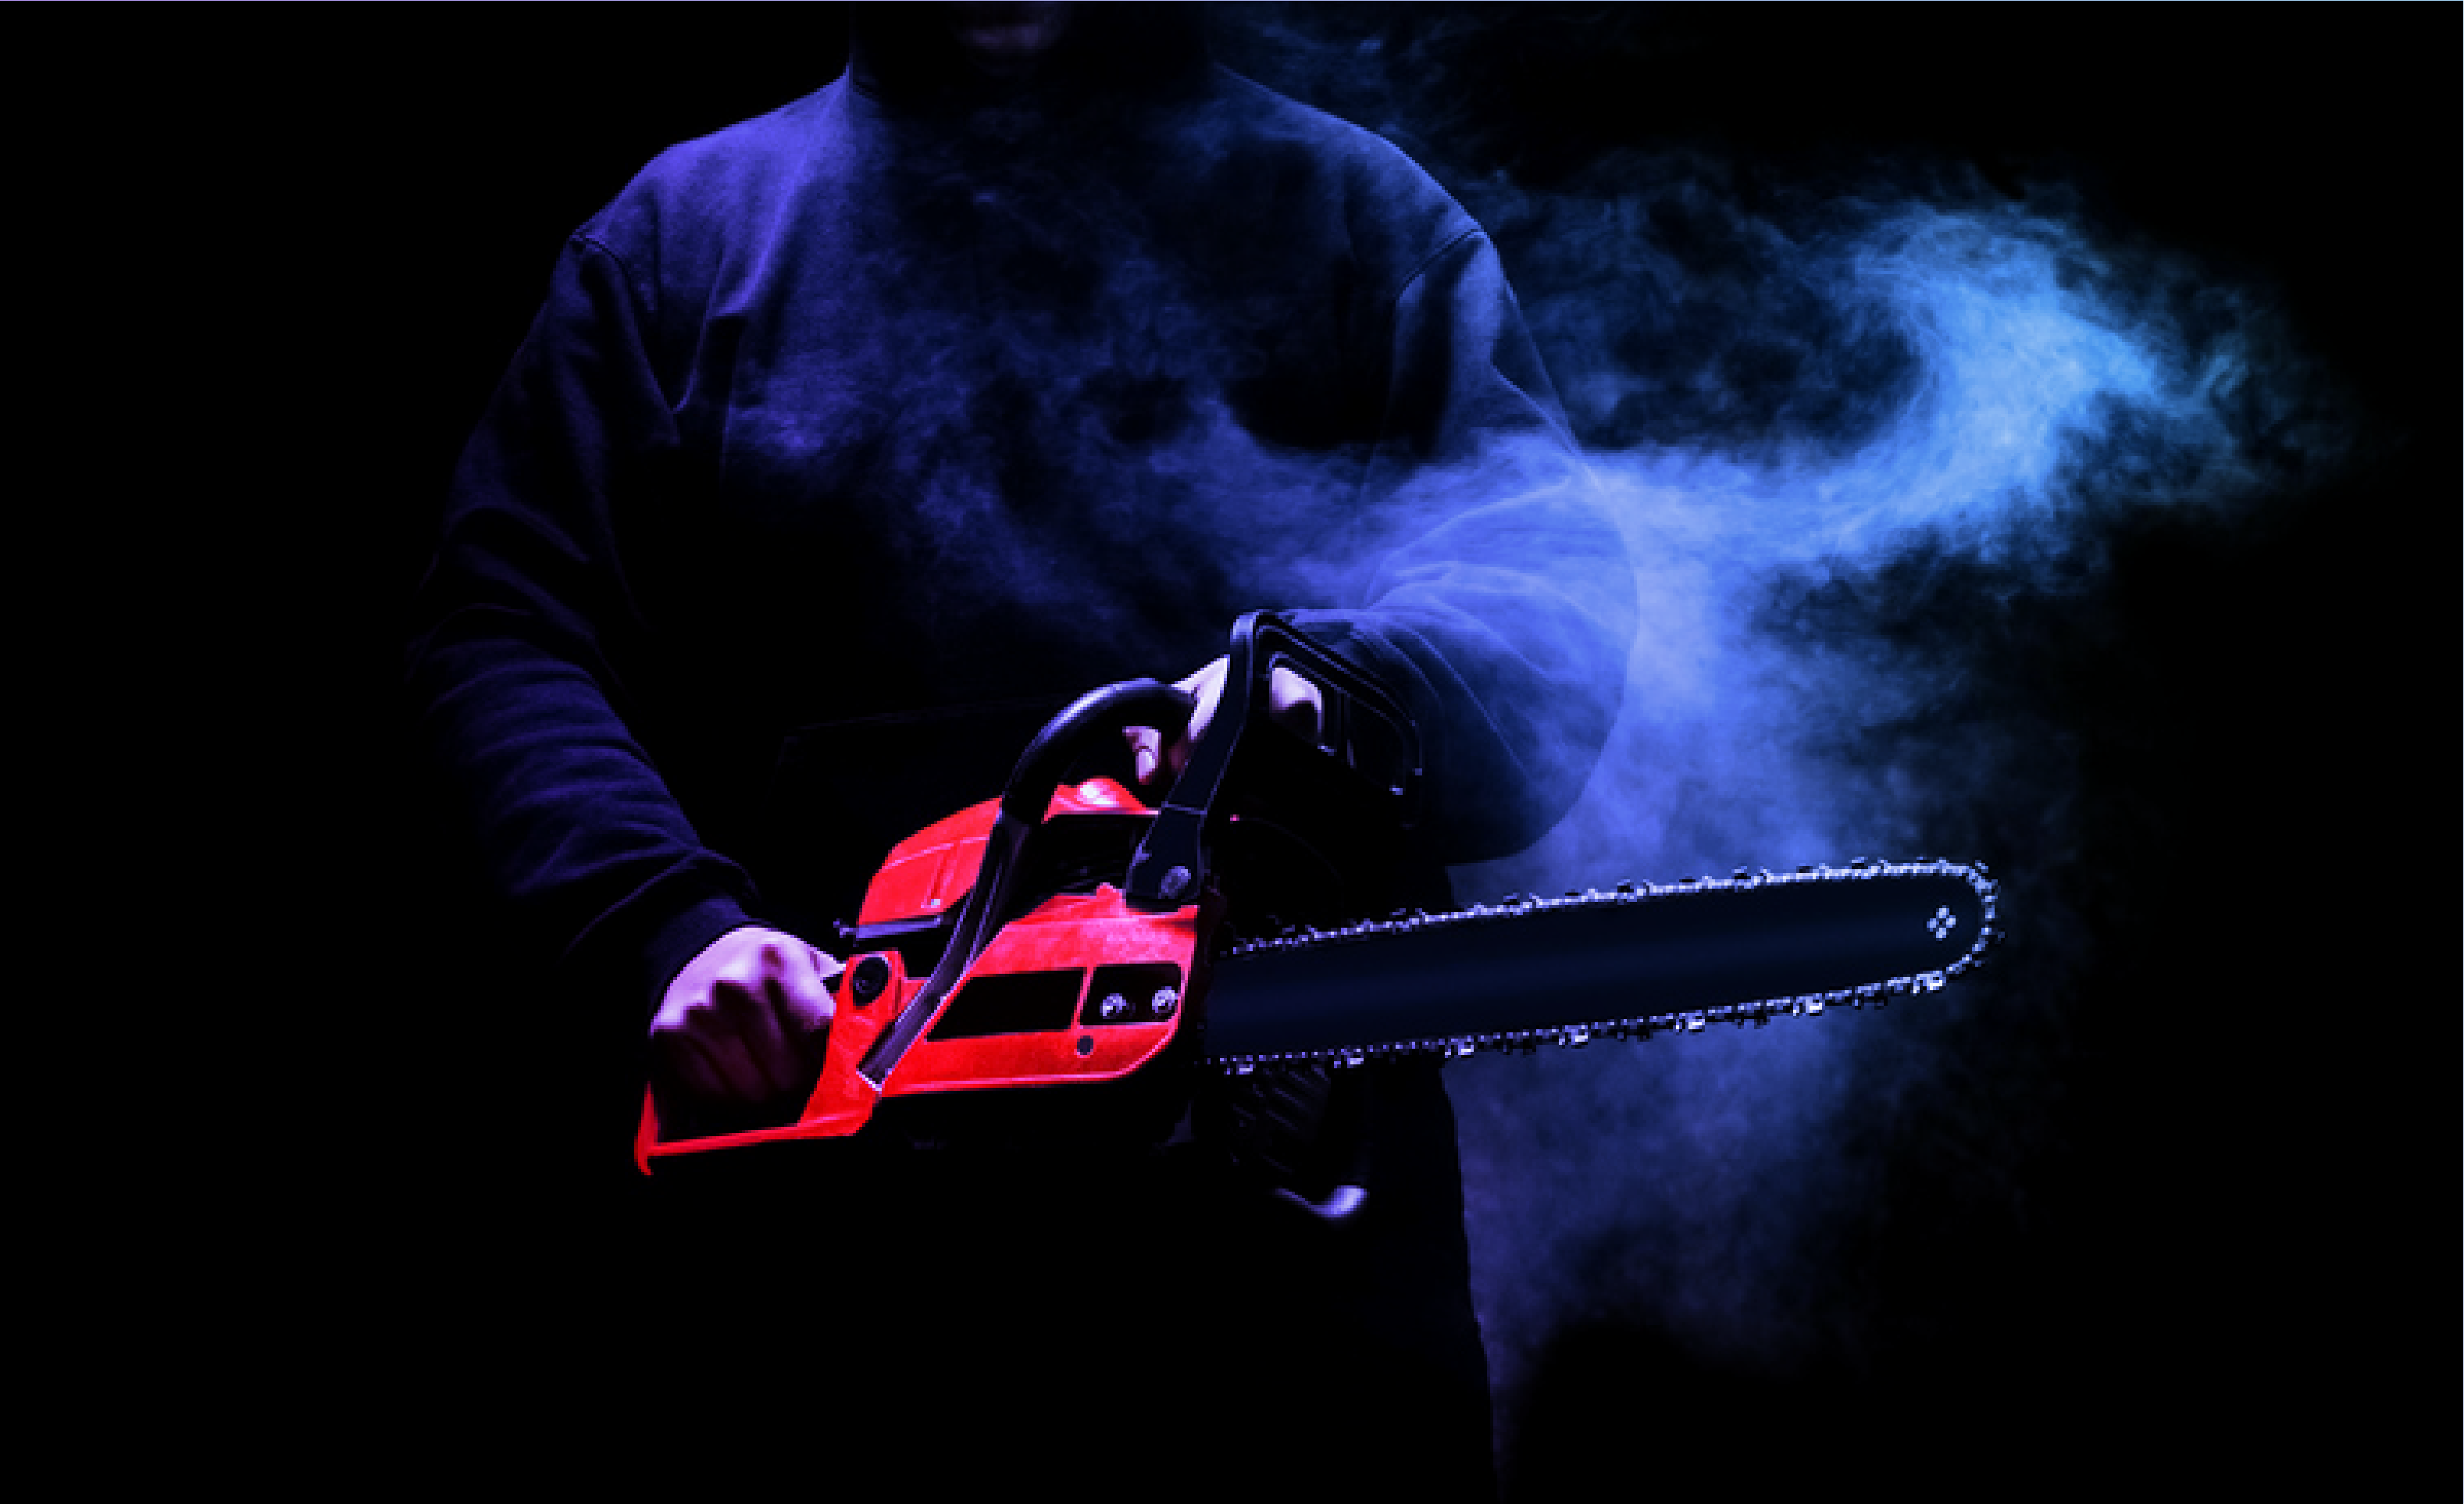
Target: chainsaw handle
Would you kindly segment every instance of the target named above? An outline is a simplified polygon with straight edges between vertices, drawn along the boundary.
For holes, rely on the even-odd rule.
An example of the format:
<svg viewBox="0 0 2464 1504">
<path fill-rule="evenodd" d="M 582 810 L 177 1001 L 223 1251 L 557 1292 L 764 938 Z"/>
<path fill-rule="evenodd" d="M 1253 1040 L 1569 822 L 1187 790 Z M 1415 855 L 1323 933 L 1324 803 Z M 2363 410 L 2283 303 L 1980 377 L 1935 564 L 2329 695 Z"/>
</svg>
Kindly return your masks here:
<svg viewBox="0 0 2464 1504">
<path fill-rule="evenodd" d="M 1423 774 L 1418 728 L 1397 700 L 1371 675 L 1311 642 L 1276 612 L 1255 611 L 1241 617 L 1232 627 L 1224 684 L 1215 718 L 1163 800 L 1132 863 L 1125 891 L 1130 906 L 1148 911 L 1166 911 L 1183 904 L 1206 880 L 1208 825 L 1238 795 L 1226 785 L 1245 741 L 1267 720 L 1273 670 L 1287 665 L 1318 688 L 1322 697 L 1318 731 L 1312 743 L 1318 776 L 1339 779 L 1346 785 L 1336 803 L 1385 821 L 1399 833 L 1415 823 Z"/>
<path fill-rule="evenodd" d="M 1054 795 L 1078 755 L 1094 739 L 1140 726 L 1157 730 L 1169 741 L 1186 728 L 1198 702 L 1193 694 L 1151 678 L 1119 682 L 1089 692 L 1061 712 L 1039 732 L 1017 762 L 1001 800 L 1001 814 L 1031 827 L 1041 823 Z"/>
<path fill-rule="evenodd" d="M 857 1072 L 878 1089 L 1008 918 L 1023 852 L 1077 756 L 1094 740 L 1143 725 L 1174 735 L 1185 727 L 1197 704 L 1194 695 L 1151 678 L 1118 682 L 1087 693 L 1052 719 L 1033 740 L 1016 764 L 982 850 L 977 879 L 956 916 L 948 942 L 930 978 L 862 1058 Z"/>
</svg>

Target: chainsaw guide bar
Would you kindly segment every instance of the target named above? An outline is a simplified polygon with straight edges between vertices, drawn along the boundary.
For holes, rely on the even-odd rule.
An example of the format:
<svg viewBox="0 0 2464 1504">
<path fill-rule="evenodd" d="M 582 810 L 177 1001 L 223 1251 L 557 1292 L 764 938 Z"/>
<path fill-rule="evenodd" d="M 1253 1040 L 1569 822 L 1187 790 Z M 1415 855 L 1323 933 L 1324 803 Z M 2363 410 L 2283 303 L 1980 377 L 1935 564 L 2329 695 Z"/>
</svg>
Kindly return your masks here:
<svg viewBox="0 0 2464 1504">
<path fill-rule="evenodd" d="M 1326 930 L 1303 929 L 1229 947 L 1216 964 L 1207 1011 L 1205 1058 L 1232 1074 L 1303 1060 L 1348 1066 L 1387 1055 L 1431 1053 L 1451 1056 L 1701 1029 L 1710 1022 L 1754 1023 L 1929 992 L 1974 968 L 1997 938 L 1994 886 L 1979 864 L 1924 861 L 1823 866 L 1588 890 L 1553 899 L 1521 898 L 1437 914 L 1414 913 Z"/>
</svg>

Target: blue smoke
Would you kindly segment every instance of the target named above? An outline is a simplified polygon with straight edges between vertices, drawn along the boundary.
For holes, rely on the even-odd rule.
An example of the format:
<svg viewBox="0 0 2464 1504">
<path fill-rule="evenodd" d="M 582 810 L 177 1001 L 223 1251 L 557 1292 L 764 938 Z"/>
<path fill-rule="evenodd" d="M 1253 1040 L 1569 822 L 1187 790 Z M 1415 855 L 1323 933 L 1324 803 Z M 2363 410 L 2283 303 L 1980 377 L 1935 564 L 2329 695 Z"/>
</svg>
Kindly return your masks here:
<svg viewBox="0 0 2464 1504">
<path fill-rule="evenodd" d="M 1475 1282 L 1504 1420 L 1550 1336 L 1589 1319 L 1649 1326 L 1714 1366 L 1773 1375 L 1861 1361 L 1871 1302 L 1838 1263 L 1839 1241 L 1883 1199 L 1891 1120 L 1910 1101 L 1997 1072 L 1998 1109 L 1943 1150 L 1969 1157 L 1983 1195 L 2017 1197 L 2032 1111 L 2059 1091 L 2057 1061 L 2019 1059 L 1993 1033 L 2055 1009 L 2089 956 L 2076 905 L 2073 737 L 2023 669 L 2012 611 L 2093 592 L 2117 533 L 2153 514 L 2228 525 L 2340 451 L 2343 430 L 2256 293 L 2218 285 L 2180 256 L 2099 236 L 2058 192 L 2026 203 L 1950 177 L 1778 193 L 1776 209 L 1749 210 L 1717 162 L 1625 156 L 1559 193 L 1527 193 L 1502 181 L 1463 190 L 1500 243 L 1576 431 L 1622 520 L 1645 603 L 1618 730 L 1576 811 L 1534 851 L 1457 875 L 1465 898 L 1864 857 L 1947 856 L 1992 862 L 2018 936 L 1982 978 L 1891 1013 L 1464 1064 L 1449 1073 L 1463 1129 Z"/>
<path fill-rule="evenodd" d="M 2013 598 L 2081 593 L 2097 584 L 2114 528 L 2145 511 L 2225 516 L 2284 477 L 2263 452 L 2325 452 L 2333 437 L 2297 427 L 2299 374 L 2281 362 L 2265 311 L 2246 296 L 2205 286 L 2178 260 L 2099 248 L 2078 225 L 2016 204 L 1842 194 L 1815 205 L 1816 229 L 1799 232 L 1719 204 L 1683 163 L 1662 163 L 1657 191 L 1507 205 L 1501 237 L 1526 240 L 1534 275 L 1518 269 L 1531 322 L 1627 534 L 1646 611 L 1630 675 L 1624 756 L 1612 755 L 1590 797 L 1620 817 L 1569 821 L 1560 840 L 1588 839 L 1658 871 L 1818 861 L 1914 834 L 1888 794 L 1843 803 L 1833 751 L 1844 739 L 1915 721 L 1982 665 L 1960 661 L 1963 643 L 1936 643 L 1930 659 L 1875 634 L 1913 572 L 1935 590 L 1937 613 L 1971 616 Z M 1724 217 L 1720 241 L 1690 266 L 1658 243 L 1675 200 L 1700 244 L 1703 221 Z M 1864 600 L 1864 623 L 1775 620 L 1789 605 L 1830 595 Z M 1674 796 L 1685 780 L 1727 791 L 1717 823 L 1684 815 Z"/>
</svg>

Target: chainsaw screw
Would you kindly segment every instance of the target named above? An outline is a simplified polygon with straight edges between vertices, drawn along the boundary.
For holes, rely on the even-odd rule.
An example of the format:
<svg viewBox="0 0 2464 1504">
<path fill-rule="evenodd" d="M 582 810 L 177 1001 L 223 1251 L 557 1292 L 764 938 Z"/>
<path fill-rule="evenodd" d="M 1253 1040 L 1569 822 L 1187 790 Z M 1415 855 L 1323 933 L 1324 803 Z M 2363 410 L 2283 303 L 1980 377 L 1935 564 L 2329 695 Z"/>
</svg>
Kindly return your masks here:
<svg viewBox="0 0 2464 1504">
<path fill-rule="evenodd" d="M 1099 1016 L 1106 1022 L 1117 1021 L 1128 1013 L 1129 1004 L 1123 994 L 1116 992 L 1104 996 L 1099 1005 Z"/>
<path fill-rule="evenodd" d="M 1171 1018 L 1177 1006 L 1180 997 L 1175 988 L 1165 987 L 1156 991 L 1150 999 L 1149 1010 L 1153 1017 L 1159 1020 Z"/>
<path fill-rule="evenodd" d="M 1167 900 L 1177 900 L 1187 890 L 1192 879 L 1191 871 L 1185 866 L 1176 865 L 1167 871 L 1159 884 L 1159 893 Z"/>
</svg>

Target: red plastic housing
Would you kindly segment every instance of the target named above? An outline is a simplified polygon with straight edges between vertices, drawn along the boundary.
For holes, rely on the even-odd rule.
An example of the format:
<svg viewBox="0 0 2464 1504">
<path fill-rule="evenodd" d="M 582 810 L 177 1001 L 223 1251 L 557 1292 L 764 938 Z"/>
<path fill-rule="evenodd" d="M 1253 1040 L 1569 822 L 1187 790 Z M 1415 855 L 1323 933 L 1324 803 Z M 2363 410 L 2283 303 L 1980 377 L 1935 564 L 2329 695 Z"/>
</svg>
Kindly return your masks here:
<svg viewBox="0 0 2464 1504">
<path fill-rule="evenodd" d="M 1137 1070 L 1164 1052 L 1181 1027 L 1208 915 L 1202 903 L 1157 914 L 1133 910 L 1109 883 L 1092 893 L 1051 897 L 1000 929 L 935 1009 L 935 1017 L 875 1090 L 857 1068 L 873 1044 L 925 987 L 928 977 L 909 975 L 895 948 L 848 956 L 848 976 L 871 954 L 889 966 L 889 983 L 865 1004 L 842 987 L 818 1083 L 796 1121 L 777 1126 L 662 1143 L 653 1101 L 647 1091 L 634 1157 L 645 1174 L 659 1158 L 759 1143 L 846 1137 L 864 1127 L 880 1097 L 963 1090 L 1045 1086 L 1115 1079 Z M 959 904 L 974 884 L 1000 801 L 989 800 L 937 821 L 894 846 L 869 885 L 858 922 L 866 926 L 936 917 Z M 1046 820 L 1147 808 L 1116 781 L 1098 779 L 1055 791 Z"/>
</svg>

